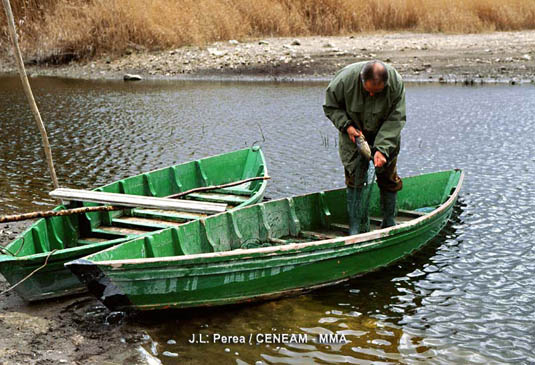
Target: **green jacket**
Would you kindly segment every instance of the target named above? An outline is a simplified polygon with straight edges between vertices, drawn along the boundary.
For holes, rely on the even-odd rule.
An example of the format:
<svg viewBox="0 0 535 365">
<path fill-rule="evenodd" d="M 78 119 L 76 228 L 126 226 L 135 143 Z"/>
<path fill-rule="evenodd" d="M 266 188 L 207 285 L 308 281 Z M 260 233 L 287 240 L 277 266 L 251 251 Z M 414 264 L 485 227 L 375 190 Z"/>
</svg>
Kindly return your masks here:
<svg viewBox="0 0 535 365">
<path fill-rule="evenodd" d="M 355 170 L 359 154 L 355 145 L 349 138 L 346 129 L 351 124 L 364 133 L 366 139 L 372 148 L 372 152 L 377 150 L 384 154 L 389 162 L 400 152 L 400 133 L 406 121 L 405 100 L 405 88 L 400 75 L 393 67 L 386 65 L 388 73 L 388 81 L 383 91 L 371 97 L 364 89 L 360 73 L 366 62 L 358 62 L 347 66 L 338 72 L 327 87 L 325 101 L 323 107 L 325 115 L 329 118 L 340 132 L 339 141 L 339 152 L 344 167 L 352 174 Z"/>
</svg>

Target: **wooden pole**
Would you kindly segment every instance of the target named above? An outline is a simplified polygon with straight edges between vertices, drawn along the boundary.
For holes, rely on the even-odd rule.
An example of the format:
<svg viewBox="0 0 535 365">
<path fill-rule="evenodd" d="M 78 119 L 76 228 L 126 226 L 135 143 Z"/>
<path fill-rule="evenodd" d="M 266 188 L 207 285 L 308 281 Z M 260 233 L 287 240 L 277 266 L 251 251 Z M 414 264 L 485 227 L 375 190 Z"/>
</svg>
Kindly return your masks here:
<svg viewBox="0 0 535 365">
<path fill-rule="evenodd" d="M 131 207 L 105 205 L 99 206 L 84 207 L 54 211 L 41 211 L 21 214 L 0 216 L 0 223 L 4 223 L 31 219 L 52 217 L 57 216 L 62 216 L 92 212 L 111 211 L 130 209 L 133 209 Z M 195 192 L 206 191 L 239 185 L 247 182 L 259 180 L 266 180 L 271 178 L 268 175 L 263 177 L 255 177 L 226 184 L 195 188 L 184 192 L 168 196 L 165 198 L 178 198 Z"/>
<path fill-rule="evenodd" d="M 62 216 L 76 214 L 86 213 L 90 212 L 109 211 L 128 209 L 132 209 L 127 207 L 111 206 L 108 205 L 104 206 L 98 206 L 84 207 L 54 211 L 41 211 L 22 214 L 12 215 L 0 216 L 0 223 L 12 222 L 40 218 L 44 218 L 56 216 Z"/>
<path fill-rule="evenodd" d="M 177 198 L 193 193 L 198 192 L 218 189 L 235 186 L 243 184 L 248 182 L 260 180 L 268 180 L 271 178 L 268 176 L 258 176 L 260 177 L 255 177 L 242 180 L 225 184 L 204 187 L 200 187 L 192 189 L 179 193 L 167 196 L 166 198 Z"/>
<path fill-rule="evenodd" d="M 9 0 L 2 0 L 7 18 L 9 32 L 11 37 L 20 77 L 23 85 L 24 91 L 27 97 L 28 101 L 41 135 L 46 158 L 54 187 L 56 190 L 59 186 L 53 163 L 51 151 L 46 130 L 35 101 L 26 73 L 18 42 L 14 19 Z"/>
</svg>

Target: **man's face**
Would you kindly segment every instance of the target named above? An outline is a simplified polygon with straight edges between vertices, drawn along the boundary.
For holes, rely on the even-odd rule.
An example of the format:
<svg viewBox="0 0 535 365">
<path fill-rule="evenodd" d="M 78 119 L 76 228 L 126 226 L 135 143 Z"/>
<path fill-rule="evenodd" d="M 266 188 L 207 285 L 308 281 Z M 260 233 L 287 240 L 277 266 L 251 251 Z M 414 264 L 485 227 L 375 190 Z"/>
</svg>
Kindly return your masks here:
<svg viewBox="0 0 535 365">
<path fill-rule="evenodd" d="M 372 80 L 367 80 L 369 81 L 365 81 L 363 85 L 364 89 L 368 92 L 370 96 L 374 96 L 374 95 L 379 93 L 383 90 L 385 86 L 384 82 L 375 82 Z"/>
</svg>

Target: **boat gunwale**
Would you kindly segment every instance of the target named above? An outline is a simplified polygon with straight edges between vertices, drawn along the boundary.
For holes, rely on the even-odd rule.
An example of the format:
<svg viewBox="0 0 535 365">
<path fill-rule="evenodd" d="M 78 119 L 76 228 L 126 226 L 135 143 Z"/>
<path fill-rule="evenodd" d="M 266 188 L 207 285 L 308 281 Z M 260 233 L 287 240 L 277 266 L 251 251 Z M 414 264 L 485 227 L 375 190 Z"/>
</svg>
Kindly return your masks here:
<svg viewBox="0 0 535 365">
<path fill-rule="evenodd" d="M 216 155 L 211 155 L 195 160 L 188 160 L 183 162 L 177 163 L 171 165 L 158 168 L 145 172 L 140 173 L 135 175 L 125 177 L 121 179 L 116 180 L 110 183 L 91 189 L 92 190 L 105 187 L 116 183 L 122 180 L 142 175 L 148 174 L 152 174 L 156 172 L 160 172 L 165 170 L 169 168 L 177 167 L 183 165 L 197 161 L 201 162 L 201 161 L 210 159 L 214 159 L 220 157 L 231 154 L 241 152 L 248 150 L 253 150 L 254 146 L 252 147 L 248 147 L 228 152 L 223 152 Z M 260 147 L 256 152 L 260 152 L 265 166 L 265 162 L 263 152 Z"/>
<path fill-rule="evenodd" d="M 86 250 L 93 250 L 101 246 L 116 245 L 123 244 L 135 239 L 144 237 L 158 231 L 155 231 L 131 237 L 126 236 L 107 241 L 99 242 L 61 249 L 51 254 L 52 250 L 45 252 L 22 256 L 18 256 L 0 255 L 0 262 L 16 261 L 20 263 L 29 263 L 33 261 L 38 261 L 38 265 L 42 263 L 43 259 L 49 257 L 48 263 L 52 263 L 58 261 L 65 260 L 65 255 L 76 253 Z M 92 255 L 98 252 L 92 252 L 88 255 Z M 45 217 L 40 219 L 46 219 Z M 104 248 L 108 250 L 108 247 Z"/>
<path fill-rule="evenodd" d="M 394 226 L 382 229 L 350 236 L 341 236 L 334 238 L 314 241 L 248 249 L 237 249 L 226 251 L 174 256 L 128 259 L 94 261 L 88 258 L 94 254 L 82 258 L 65 264 L 67 266 L 74 264 L 90 264 L 100 266 L 109 266 L 113 268 L 117 268 L 125 265 L 135 265 L 153 263 L 184 262 L 197 259 L 226 258 L 229 259 L 248 259 L 254 254 L 267 254 L 286 253 L 289 251 L 297 251 L 308 248 L 336 243 L 343 243 L 343 245 L 351 245 L 368 241 L 372 241 L 361 245 L 360 248 L 366 248 L 377 245 L 381 243 L 381 238 L 389 236 L 395 231 L 397 233 L 403 233 L 411 228 L 431 219 L 440 214 L 453 205 L 457 198 L 461 189 L 464 178 L 464 171 L 460 169 L 453 169 L 451 170 L 439 171 L 435 173 L 448 172 L 461 172 L 454 191 L 445 202 L 431 212 L 414 219 L 408 221 Z M 127 244 L 132 241 L 129 241 L 99 252 L 100 253 L 112 250 L 123 244 Z M 282 201 L 289 198 L 273 199 L 273 202 Z M 227 212 L 223 212 L 206 218 L 216 217 Z M 312 193 L 295 196 L 297 197 L 309 195 Z M 200 223 L 207 218 L 199 219 Z M 250 207 L 239 208 L 245 209 Z"/>
</svg>

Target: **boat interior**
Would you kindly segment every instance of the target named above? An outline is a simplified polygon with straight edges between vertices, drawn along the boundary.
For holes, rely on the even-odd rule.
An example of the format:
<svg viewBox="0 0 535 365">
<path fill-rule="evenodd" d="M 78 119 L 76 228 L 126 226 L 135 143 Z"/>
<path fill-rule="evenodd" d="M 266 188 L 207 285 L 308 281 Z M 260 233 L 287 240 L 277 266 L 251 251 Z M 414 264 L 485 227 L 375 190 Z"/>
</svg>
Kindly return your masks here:
<svg viewBox="0 0 535 365">
<path fill-rule="evenodd" d="M 175 256 L 215 252 L 222 252 L 241 248 L 244 249 L 282 245 L 330 239 L 348 235 L 346 200 L 346 189 L 339 189 L 267 202 L 220 214 L 159 232 L 159 233 L 139 238 L 105 251 L 92 255 L 87 259 L 99 261 Z M 405 223 L 431 213 L 448 200 L 455 191 L 462 172 L 454 170 L 444 172 L 415 176 L 404 179 L 404 188 L 398 193 L 398 212 L 396 220 L 397 224 Z M 374 184 L 371 194 L 370 202 L 371 230 L 378 230 L 382 221 L 379 204 L 379 190 Z"/>
<path fill-rule="evenodd" d="M 190 221 L 205 218 L 208 214 L 198 212 L 140 208 L 127 209 L 108 212 L 95 212 L 41 219 L 5 248 L 18 257 L 37 254 L 45 254 L 53 250 L 73 249 L 97 245 L 110 246 L 143 235 L 170 227 L 177 227 Z M 93 191 L 173 198 L 172 196 L 198 187 L 216 186 L 267 175 L 263 155 L 258 148 L 251 148 L 164 168 L 124 179 L 96 189 Z M 195 192 L 175 199 L 181 199 L 226 204 L 226 210 L 256 202 L 262 196 L 267 180 L 255 180 L 238 185 L 200 192 Z M 55 210 L 100 205 L 95 203 L 71 201 L 67 204 L 59 206 Z"/>
</svg>

